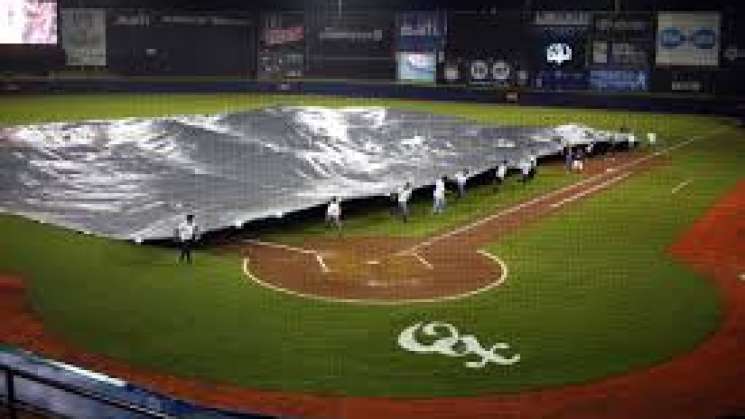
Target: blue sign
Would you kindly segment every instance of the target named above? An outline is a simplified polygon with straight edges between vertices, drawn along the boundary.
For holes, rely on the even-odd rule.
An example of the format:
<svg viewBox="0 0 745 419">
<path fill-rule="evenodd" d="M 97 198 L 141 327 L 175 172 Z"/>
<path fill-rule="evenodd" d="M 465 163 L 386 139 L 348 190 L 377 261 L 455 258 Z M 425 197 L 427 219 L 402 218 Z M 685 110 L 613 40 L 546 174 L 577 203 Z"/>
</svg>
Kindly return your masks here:
<svg viewBox="0 0 745 419">
<path fill-rule="evenodd" d="M 606 91 L 648 91 L 649 77 L 647 71 L 635 70 L 592 70 L 590 73 L 590 85 L 593 90 Z"/>
<path fill-rule="evenodd" d="M 712 29 L 706 28 L 700 28 L 687 35 L 678 28 L 671 27 L 660 30 L 660 44 L 663 48 L 670 49 L 674 49 L 679 47 L 684 44 L 689 43 L 699 49 L 713 49 L 716 45 L 717 35 Z"/>
<path fill-rule="evenodd" d="M 685 37 L 679 28 L 665 28 L 660 33 L 660 45 L 665 48 L 669 49 L 673 49 L 678 47 L 685 42 Z"/>
<path fill-rule="evenodd" d="M 587 79 L 587 73 L 583 71 L 544 70 L 538 73 L 535 80 L 535 87 L 539 89 L 552 90 L 583 90 L 587 89 L 588 80 Z"/>
</svg>

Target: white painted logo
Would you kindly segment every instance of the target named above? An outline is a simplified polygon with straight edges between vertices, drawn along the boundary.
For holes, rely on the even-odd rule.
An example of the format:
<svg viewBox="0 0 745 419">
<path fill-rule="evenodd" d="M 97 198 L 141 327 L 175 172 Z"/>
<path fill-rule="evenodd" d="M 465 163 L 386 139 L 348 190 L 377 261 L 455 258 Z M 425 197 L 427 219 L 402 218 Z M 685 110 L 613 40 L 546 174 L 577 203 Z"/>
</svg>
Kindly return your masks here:
<svg viewBox="0 0 745 419">
<path fill-rule="evenodd" d="M 420 322 L 403 330 L 398 337 L 398 345 L 405 350 L 415 353 L 424 354 L 438 354 L 450 357 L 463 357 L 474 355 L 482 358 L 477 361 L 466 361 L 465 366 L 469 368 L 483 368 L 490 363 L 502 366 L 508 366 L 520 362 L 520 354 L 514 354 L 509 357 L 496 352 L 510 350 L 509 344 L 497 342 L 488 349 L 484 348 L 474 335 L 460 335 L 457 329 L 451 324 L 440 322 L 434 322 L 426 323 Z M 435 339 L 426 339 L 431 343 L 424 343 L 417 340 L 417 333 L 420 329 L 424 336 Z"/>
<path fill-rule="evenodd" d="M 568 44 L 564 43 L 553 43 L 548 46 L 546 50 L 546 58 L 548 63 L 554 63 L 560 65 L 564 63 L 572 60 L 572 49 Z"/>
</svg>

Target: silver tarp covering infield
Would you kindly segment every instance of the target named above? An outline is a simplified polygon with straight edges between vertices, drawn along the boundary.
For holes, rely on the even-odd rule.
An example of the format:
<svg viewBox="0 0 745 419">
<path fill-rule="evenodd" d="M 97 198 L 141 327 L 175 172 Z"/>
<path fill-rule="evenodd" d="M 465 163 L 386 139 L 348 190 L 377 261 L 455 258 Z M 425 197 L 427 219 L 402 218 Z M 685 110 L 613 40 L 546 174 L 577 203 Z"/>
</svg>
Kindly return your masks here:
<svg viewBox="0 0 745 419">
<path fill-rule="evenodd" d="M 408 180 L 416 187 L 434 184 L 435 178 L 469 168 L 472 174 L 488 171 L 505 158 L 513 167 L 532 153 L 539 157 L 560 153 L 563 145 L 577 145 L 611 138 L 611 134 L 576 125 L 545 128 L 482 126 L 453 117 L 379 107 L 332 108 L 316 107 L 279 107 L 237 113 L 56 123 L 11 127 L 0 130 L 0 206 L 3 211 L 93 234 L 122 239 L 145 240 L 171 237 L 175 227 L 187 213 L 194 213 L 202 231 L 238 226 L 252 220 L 274 217 L 327 202 L 334 194 L 347 199 L 389 194 Z"/>
</svg>

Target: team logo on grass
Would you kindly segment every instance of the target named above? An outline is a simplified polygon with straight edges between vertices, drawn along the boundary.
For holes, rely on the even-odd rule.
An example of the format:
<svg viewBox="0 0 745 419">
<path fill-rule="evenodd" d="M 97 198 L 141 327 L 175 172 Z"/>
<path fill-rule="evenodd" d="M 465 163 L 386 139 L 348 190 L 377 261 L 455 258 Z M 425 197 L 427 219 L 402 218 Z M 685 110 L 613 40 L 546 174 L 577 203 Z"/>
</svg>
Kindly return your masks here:
<svg viewBox="0 0 745 419">
<path fill-rule="evenodd" d="M 398 337 L 398 345 L 405 350 L 415 353 L 426 354 L 439 354 L 451 357 L 459 357 L 476 356 L 482 358 L 478 360 L 470 360 L 465 362 L 465 366 L 469 368 L 483 368 L 490 363 L 502 366 L 508 366 L 520 362 L 520 354 L 514 354 L 510 356 L 497 353 L 499 351 L 507 351 L 511 348 L 507 343 L 497 342 L 487 349 L 481 345 L 474 335 L 460 335 L 457 329 L 451 324 L 440 322 L 434 322 L 426 323 L 420 322 L 403 330 Z M 421 341 L 417 340 L 417 331 L 427 338 Z"/>
</svg>

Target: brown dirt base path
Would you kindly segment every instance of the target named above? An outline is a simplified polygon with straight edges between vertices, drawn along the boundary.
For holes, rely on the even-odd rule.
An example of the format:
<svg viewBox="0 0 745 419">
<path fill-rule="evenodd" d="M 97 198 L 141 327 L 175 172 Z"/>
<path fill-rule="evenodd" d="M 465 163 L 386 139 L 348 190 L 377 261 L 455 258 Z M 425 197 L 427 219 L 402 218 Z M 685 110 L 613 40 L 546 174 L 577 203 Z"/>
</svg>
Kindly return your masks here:
<svg viewBox="0 0 745 419">
<path fill-rule="evenodd" d="M 507 270 L 499 258 L 480 251 L 482 247 L 528 222 L 541 218 L 591 194 L 613 187 L 634 173 L 665 162 L 665 156 L 635 153 L 617 153 L 612 157 L 601 157 L 588 162 L 586 172 L 574 184 L 545 194 L 510 208 L 496 209 L 494 214 L 468 225 L 432 237 L 420 242 L 409 239 L 363 237 L 313 238 L 305 240 L 301 248 L 249 240 L 241 251 L 247 258 L 244 268 L 250 278 L 264 286 L 288 293 L 314 298 L 374 303 L 385 303 L 425 301 L 460 298 L 498 286 L 506 279 Z"/>
<path fill-rule="evenodd" d="M 0 341 L 118 377 L 147 388 L 212 406 L 271 414 L 313 417 L 343 418 L 464 418 L 477 417 L 500 418 L 713 418 L 719 415 L 745 414 L 745 281 L 742 276 L 745 270 L 745 180 L 731 194 L 720 202 L 669 250 L 674 256 L 691 265 L 718 286 L 724 302 L 723 319 L 720 329 L 696 350 L 662 365 L 589 384 L 514 395 L 499 395 L 463 398 L 418 399 L 414 400 L 352 397 L 328 397 L 294 393 L 257 391 L 158 374 L 128 366 L 122 362 L 81 351 L 45 331 L 41 322 L 32 312 L 25 297 L 23 283 L 10 275 L 0 278 Z"/>
</svg>

